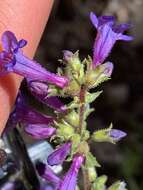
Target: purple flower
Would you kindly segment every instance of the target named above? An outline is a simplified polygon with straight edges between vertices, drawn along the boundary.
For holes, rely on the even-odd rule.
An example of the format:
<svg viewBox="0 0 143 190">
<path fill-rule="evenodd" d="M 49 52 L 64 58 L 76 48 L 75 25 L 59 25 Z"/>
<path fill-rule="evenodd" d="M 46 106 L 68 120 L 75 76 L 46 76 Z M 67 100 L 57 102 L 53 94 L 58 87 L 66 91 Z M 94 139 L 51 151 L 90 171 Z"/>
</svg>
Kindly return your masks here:
<svg viewBox="0 0 143 190">
<path fill-rule="evenodd" d="M 71 142 L 68 142 L 59 147 L 53 152 L 48 156 L 48 160 L 47 160 L 49 165 L 53 166 L 54 165 L 62 164 L 66 158 L 70 151 L 71 147 Z"/>
<path fill-rule="evenodd" d="M 14 111 L 11 115 L 11 116 L 15 121 L 25 123 L 36 124 L 41 123 L 39 124 L 44 124 L 49 125 L 47 124 L 53 123 L 54 119 L 53 117 L 49 116 L 47 116 L 37 111 L 26 104 L 24 99 L 20 93 L 19 94 L 17 98 L 15 107 Z"/>
<path fill-rule="evenodd" d="M 73 160 L 72 164 L 69 170 L 62 181 L 59 187 L 61 187 L 58 189 L 63 190 L 75 190 L 77 181 L 77 176 L 80 168 L 84 160 L 84 156 L 82 155 L 75 155 L 75 156 Z"/>
<path fill-rule="evenodd" d="M 95 14 L 91 12 L 90 15 L 91 22 L 92 22 L 94 26 L 97 30 L 97 35 L 95 40 L 93 56 L 93 67 L 95 67 L 98 65 L 102 64 L 110 52 L 114 45 L 117 40 L 131 41 L 133 38 L 130 36 L 122 34 L 123 32 L 129 28 L 129 24 L 125 24 L 115 25 L 115 18 L 111 16 L 104 16 L 97 18 Z"/>
<path fill-rule="evenodd" d="M 27 43 L 26 41 L 22 39 L 23 40 L 18 41 L 13 33 L 9 31 L 7 31 L 3 33 L 2 38 L 2 47 L 5 49 L 1 52 L 0 53 L 0 63 L 1 75 L 5 74 L 9 72 L 13 72 L 17 74 L 24 76 L 22 77 L 30 78 L 34 80 L 39 80 L 46 81 L 52 84 L 56 85 L 60 87 L 65 87 L 68 83 L 68 79 L 64 77 L 51 73 L 44 68 L 39 64 L 23 55 L 22 51 L 20 49 L 26 45 Z"/>
<path fill-rule="evenodd" d="M 2 186 L 1 190 L 15 190 L 16 186 L 14 182 L 10 182 L 10 181 L 6 183 L 5 183 L 3 187 Z"/>
<path fill-rule="evenodd" d="M 113 140 L 114 141 L 116 142 L 122 139 L 123 138 L 127 135 L 126 133 L 120 130 L 116 129 L 111 129 L 108 134 Z"/>
<path fill-rule="evenodd" d="M 103 74 L 108 77 L 110 77 L 113 71 L 113 69 L 114 67 L 112 62 L 107 62 L 105 63 L 101 65 L 100 64 L 101 70 L 104 71 L 100 74 Z"/>
<path fill-rule="evenodd" d="M 59 185 L 61 181 L 61 179 L 57 176 L 55 175 L 51 168 L 50 168 L 46 165 L 40 162 L 41 163 L 37 163 L 36 166 L 36 168 L 38 172 L 38 173 L 41 177 L 45 179 L 50 183 L 51 183 L 55 186 L 55 189 L 58 189 L 56 187 L 59 186 Z"/>
<path fill-rule="evenodd" d="M 45 104 L 51 108 L 52 108 L 57 111 L 62 112 L 66 112 L 66 106 L 55 96 L 48 97 L 48 95 L 50 92 L 46 83 L 39 81 L 34 81 L 30 79 L 27 79 L 28 86 L 33 96 L 34 96 L 41 102 Z"/>
<path fill-rule="evenodd" d="M 68 62 L 73 55 L 74 55 L 71 51 L 67 50 L 63 50 L 63 59 Z"/>
<path fill-rule="evenodd" d="M 39 190 L 55 190 L 55 188 L 51 186 L 46 186 L 48 185 L 45 186 L 40 188 Z"/>
<path fill-rule="evenodd" d="M 56 130 L 56 128 L 52 127 L 47 127 L 47 125 L 43 124 L 25 124 L 24 128 L 25 132 L 33 137 L 33 138 L 38 139 L 43 139 L 48 138 L 55 134 Z"/>
</svg>

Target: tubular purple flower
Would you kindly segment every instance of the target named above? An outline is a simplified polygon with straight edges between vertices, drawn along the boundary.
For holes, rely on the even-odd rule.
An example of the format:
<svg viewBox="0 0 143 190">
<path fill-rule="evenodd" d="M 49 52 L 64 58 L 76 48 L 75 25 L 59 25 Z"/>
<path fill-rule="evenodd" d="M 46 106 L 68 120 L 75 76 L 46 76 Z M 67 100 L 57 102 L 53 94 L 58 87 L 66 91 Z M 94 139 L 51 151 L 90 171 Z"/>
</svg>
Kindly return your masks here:
<svg viewBox="0 0 143 190">
<path fill-rule="evenodd" d="M 75 155 L 74 159 L 73 160 L 72 164 L 69 170 L 62 181 L 59 187 L 60 190 L 75 190 L 77 181 L 77 177 L 79 170 L 81 166 L 84 161 L 84 156 L 82 155 Z"/>
<path fill-rule="evenodd" d="M 55 165 L 62 164 L 66 158 L 69 153 L 70 153 L 71 147 L 71 142 L 66 142 L 68 143 L 65 143 L 61 146 L 59 147 L 53 152 L 49 155 L 47 160 L 48 164 L 52 166 Z"/>
<path fill-rule="evenodd" d="M 111 129 L 108 134 L 113 140 L 114 141 L 116 142 L 122 139 L 123 138 L 127 135 L 126 133 L 120 130 L 116 129 Z"/>
<path fill-rule="evenodd" d="M 17 122 L 28 123 L 32 124 L 36 124 L 40 123 L 41 124 L 45 124 L 47 125 L 53 123 L 54 119 L 53 117 L 49 116 L 47 116 L 37 111 L 26 104 L 24 99 L 20 93 L 19 96 L 17 98 L 14 112 L 12 114 L 13 119 L 17 120 Z"/>
<path fill-rule="evenodd" d="M 114 17 L 110 16 L 104 16 L 97 18 L 95 14 L 91 12 L 90 15 L 91 22 L 92 22 L 94 26 L 97 30 L 97 34 L 94 45 L 93 60 L 93 66 L 94 68 L 98 65 L 102 64 L 110 52 L 114 45 L 117 40 L 131 41 L 133 38 L 133 37 L 126 35 L 122 34 L 124 31 L 128 29 L 130 25 L 129 24 L 125 24 L 115 25 L 115 21 Z"/>
<path fill-rule="evenodd" d="M 67 110 L 65 105 L 55 96 L 48 97 L 48 95 L 50 91 L 48 88 L 47 84 L 43 82 L 39 81 L 34 81 L 30 79 L 27 79 L 27 83 L 30 90 L 33 96 L 34 96 L 41 102 L 45 104 L 51 108 L 59 112 L 66 112 L 66 110 Z"/>
<path fill-rule="evenodd" d="M 13 72 L 17 74 L 24 76 L 22 77 L 30 78 L 34 80 L 39 80 L 46 81 L 50 83 L 58 86 L 62 88 L 66 86 L 68 83 L 68 79 L 65 77 L 59 76 L 53 73 L 51 73 L 44 68 L 38 63 L 30 59 L 23 55 L 22 51 L 20 49 L 26 45 L 27 43 L 26 41 L 22 39 L 23 40 L 18 41 L 13 33 L 9 31 L 7 31 L 3 33 L 2 38 L 2 47 L 5 49 L 1 52 L 0 53 L 0 73 L 1 75 L 5 75 L 6 73 Z"/>
<path fill-rule="evenodd" d="M 47 127 L 47 125 L 45 124 L 25 124 L 24 127 L 25 132 L 31 136 L 36 139 L 45 139 L 50 137 L 55 134 L 56 130 L 56 128 L 52 127 Z"/>
<path fill-rule="evenodd" d="M 45 179 L 49 182 L 53 184 L 55 187 L 59 186 L 59 185 L 61 181 L 61 179 L 57 176 L 55 175 L 51 168 L 50 168 L 46 165 L 40 162 L 36 164 L 36 168 L 38 172 L 38 173 L 41 177 Z M 56 187 L 55 189 L 57 189 Z"/>
</svg>

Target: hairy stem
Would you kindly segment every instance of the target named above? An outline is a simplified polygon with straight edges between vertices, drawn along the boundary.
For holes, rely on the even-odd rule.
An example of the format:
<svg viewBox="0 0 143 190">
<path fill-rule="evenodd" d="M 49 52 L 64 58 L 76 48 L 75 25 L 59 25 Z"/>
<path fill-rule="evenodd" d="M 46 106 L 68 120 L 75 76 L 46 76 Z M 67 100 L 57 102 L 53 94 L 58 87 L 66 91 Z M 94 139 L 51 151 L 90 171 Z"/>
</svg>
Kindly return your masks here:
<svg viewBox="0 0 143 190">
<path fill-rule="evenodd" d="M 79 96 L 80 100 L 79 116 L 79 132 L 82 136 L 83 129 L 84 119 L 85 103 L 85 99 L 86 89 L 84 86 L 82 87 L 81 88 Z"/>
<path fill-rule="evenodd" d="M 86 190 L 90 190 L 91 188 L 91 184 L 89 180 L 87 169 L 86 170 L 83 166 L 82 168 L 83 180 L 83 185 L 84 185 L 83 189 Z"/>
<path fill-rule="evenodd" d="M 80 101 L 79 116 L 79 133 L 82 137 L 83 134 L 84 126 L 84 118 L 85 106 L 85 102 L 86 90 L 85 86 L 81 86 L 81 89 L 79 95 Z M 88 175 L 87 169 L 83 167 L 82 166 L 83 180 L 84 190 L 90 190 L 91 186 Z"/>
</svg>

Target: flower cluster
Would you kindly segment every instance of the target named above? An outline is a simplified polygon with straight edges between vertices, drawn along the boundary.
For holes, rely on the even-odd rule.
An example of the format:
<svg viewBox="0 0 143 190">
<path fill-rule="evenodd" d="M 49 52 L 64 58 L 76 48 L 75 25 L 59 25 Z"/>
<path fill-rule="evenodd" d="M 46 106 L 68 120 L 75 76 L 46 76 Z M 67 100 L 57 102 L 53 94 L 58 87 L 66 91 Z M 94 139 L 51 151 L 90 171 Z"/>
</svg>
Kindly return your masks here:
<svg viewBox="0 0 143 190">
<path fill-rule="evenodd" d="M 29 106 L 23 95 L 19 92 L 14 109 L 9 118 L 9 125 L 11 128 L 16 127 L 23 127 L 25 132 L 36 139 L 49 139 L 56 147 L 54 151 L 47 157 L 47 164 L 40 162 L 36 163 L 36 168 L 39 175 L 50 183 L 51 183 L 54 190 L 73 190 L 83 188 L 78 185 L 77 177 L 80 169 L 83 171 L 84 187 L 85 190 L 106 190 L 126 190 L 124 182 L 118 181 L 108 188 L 105 185 L 107 178 L 106 176 L 98 176 L 96 172 L 96 167 L 100 167 L 100 165 L 97 161 L 95 156 L 91 152 L 89 144 L 89 140 L 95 142 L 106 142 L 115 143 L 125 137 L 126 133 L 117 129 L 113 129 L 112 124 L 107 128 L 99 130 L 95 130 L 92 134 L 88 131 L 86 119 L 93 110 L 90 105 L 103 91 L 96 91 L 96 87 L 110 78 L 113 70 L 113 64 L 110 62 L 104 62 L 117 40 L 131 41 L 132 37 L 122 33 L 130 27 L 128 24 L 115 25 L 115 18 L 111 16 L 102 16 L 98 18 L 94 13 L 90 13 L 90 18 L 92 23 L 97 30 L 97 34 L 95 40 L 93 54 L 93 58 L 89 57 L 81 61 L 78 52 L 73 53 L 67 50 L 63 51 L 63 59 L 60 61 L 64 64 L 64 68 L 58 68 L 57 74 L 49 72 L 38 63 L 26 57 L 21 50 L 27 43 L 24 39 L 18 41 L 13 33 L 9 31 L 4 32 L 2 36 L 2 50 L 0 53 L 0 74 L 1 76 L 11 72 L 18 74 L 26 78 L 28 88 L 33 96 L 39 101 L 53 109 L 54 115 L 49 116 L 42 113 Z M 71 165 L 68 171 L 63 176 L 58 176 L 52 171 L 51 166 L 62 164 L 65 162 L 71 162 Z M 72 101 L 65 106 L 58 97 L 62 97 L 64 98 L 71 97 Z"/>
</svg>

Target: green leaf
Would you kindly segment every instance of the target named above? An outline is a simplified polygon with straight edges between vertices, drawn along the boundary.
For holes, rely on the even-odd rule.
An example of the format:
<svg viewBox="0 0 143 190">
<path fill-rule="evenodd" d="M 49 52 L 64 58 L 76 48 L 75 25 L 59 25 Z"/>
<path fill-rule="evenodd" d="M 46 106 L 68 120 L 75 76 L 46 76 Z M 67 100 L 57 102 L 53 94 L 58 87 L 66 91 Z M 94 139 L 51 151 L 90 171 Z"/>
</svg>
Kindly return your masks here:
<svg viewBox="0 0 143 190">
<path fill-rule="evenodd" d="M 86 163 L 85 164 L 86 168 L 99 167 L 100 167 L 100 165 L 96 159 L 96 157 L 91 154 L 93 153 L 89 152 L 86 156 Z"/>
<path fill-rule="evenodd" d="M 86 95 L 85 100 L 86 103 L 91 103 L 97 98 L 98 98 L 103 91 L 98 91 L 94 93 L 89 93 L 89 91 Z"/>
</svg>

